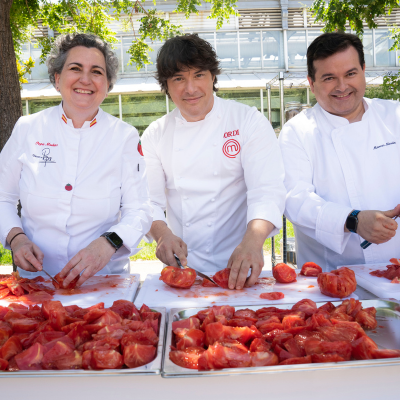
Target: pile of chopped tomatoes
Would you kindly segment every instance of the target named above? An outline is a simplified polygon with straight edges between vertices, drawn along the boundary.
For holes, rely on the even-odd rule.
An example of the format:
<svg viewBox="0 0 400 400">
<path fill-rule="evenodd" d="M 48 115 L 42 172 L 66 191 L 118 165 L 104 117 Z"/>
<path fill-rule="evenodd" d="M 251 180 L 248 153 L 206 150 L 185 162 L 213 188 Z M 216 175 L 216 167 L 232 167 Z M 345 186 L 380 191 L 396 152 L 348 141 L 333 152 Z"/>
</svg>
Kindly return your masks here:
<svg viewBox="0 0 400 400">
<path fill-rule="evenodd" d="M 370 275 L 378 277 L 383 277 L 389 280 L 391 280 L 391 283 L 400 283 L 400 265 L 398 265 L 398 260 L 396 259 L 390 259 L 390 261 L 394 263 L 386 266 L 387 270 L 377 270 L 370 272 Z"/>
<path fill-rule="evenodd" d="M 28 304 L 33 303 L 41 303 L 52 299 L 55 291 L 47 286 L 42 284 L 45 280 L 42 276 L 38 276 L 33 279 L 23 278 L 20 277 L 18 272 L 14 272 L 10 275 L 0 275 L 0 298 L 10 302 L 15 301 L 22 301 Z"/>
<path fill-rule="evenodd" d="M 314 300 L 304 299 L 296 303 L 290 310 L 273 307 L 265 307 L 257 310 L 245 309 L 236 310 L 231 306 L 215 306 L 201 311 L 187 319 L 173 322 L 174 343 L 169 354 L 171 361 L 184 368 L 203 370 L 297 364 L 332 362 L 366 359 L 400 357 L 400 350 L 379 349 L 375 342 L 365 334 L 364 330 L 377 328 L 376 309 L 372 307 L 363 309 L 361 302 L 354 299 L 346 300 L 336 307 L 330 302 L 318 308 Z"/>
<path fill-rule="evenodd" d="M 64 307 L 59 301 L 45 301 L 41 308 L 37 305 L 27 307 L 13 302 L 7 307 L 0 307 L 0 370 L 16 371 L 21 370 L 30 370 L 101 369 L 134 368 L 147 364 L 156 357 L 161 314 L 144 305 L 138 310 L 133 303 L 125 300 L 116 300 L 110 308 L 104 308 L 104 303 L 100 303 L 88 308 L 83 308 L 73 305 Z"/>
</svg>

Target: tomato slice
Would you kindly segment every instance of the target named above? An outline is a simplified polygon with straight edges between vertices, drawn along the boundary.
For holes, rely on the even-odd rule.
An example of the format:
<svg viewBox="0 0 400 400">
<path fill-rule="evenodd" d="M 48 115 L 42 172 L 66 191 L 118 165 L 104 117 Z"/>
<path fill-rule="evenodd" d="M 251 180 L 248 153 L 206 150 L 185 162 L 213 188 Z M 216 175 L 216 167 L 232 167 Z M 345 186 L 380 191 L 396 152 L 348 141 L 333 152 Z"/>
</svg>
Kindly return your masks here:
<svg viewBox="0 0 400 400">
<path fill-rule="evenodd" d="M 82 369 L 82 353 L 76 350 L 72 352 L 62 356 L 60 356 L 54 360 L 54 369 L 60 370 L 81 369 Z"/>
<path fill-rule="evenodd" d="M 127 346 L 132 344 L 153 345 L 153 346 L 157 345 L 159 339 L 152 328 L 150 328 L 143 331 L 138 331 L 129 333 L 125 333 L 122 337 L 121 342 L 121 346 L 123 350 Z"/>
<path fill-rule="evenodd" d="M 35 343 L 28 349 L 20 353 L 15 356 L 15 360 L 17 365 L 20 370 L 42 370 L 41 364 L 44 354 L 45 347 L 38 343 Z"/>
<path fill-rule="evenodd" d="M 266 341 L 265 339 L 257 338 L 251 342 L 250 349 L 249 347 L 250 352 L 265 352 L 270 351 L 271 347 L 271 344 L 267 342 Z"/>
<path fill-rule="evenodd" d="M 295 270 L 288 265 L 283 263 L 279 263 L 273 268 L 272 273 L 273 271 L 273 276 L 276 280 L 277 282 L 282 283 L 291 283 L 296 281 L 297 276 Z"/>
<path fill-rule="evenodd" d="M 190 317 L 179 321 L 176 321 L 172 322 L 172 330 L 174 331 L 178 328 L 197 329 L 199 329 L 200 325 L 200 321 L 198 318 L 194 317 Z"/>
<path fill-rule="evenodd" d="M 196 278 L 196 274 L 194 270 L 190 268 L 182 269 L 175 267 L 171 266 L 167 266 L 161 271 L 161 275 L 159 279 L 168 285 L 174 288 L 181 288 L 186 289 L 191 287 L 194 283 Z"/>
<path fill-rule="evenodd" d="M 231 270 L 227 268 L 224 269 L 219 271 L 212 277 L 215 282 L 221 287 L 225 289 L 229 289 L 228 284 L 230 273 Z"/>
<path fill-rule="evenodd" d="M 52 279 L 52 282 L 55 288 L 58 289 L 68 289 L 70 290 L 75 288 L 78 281 L 80 277 L 80 275 L 79 275 L 72 280 L 68 285 L 67 287 L 64 287 L 64 281 L 66 277 L 62 278 L 59 272 L 59 274 L 55 275 L 54 278 L 58 283 L 58 286 Z"/>
<path fill-rule="evenodd" d="M 281 292 L 269 292 L 267 293 L 261 293 L 259 297 L 262 299 L 273 300 L 278 300 L 284 298 L 284 294 Z"/>
<path fill-rule="evenodd" d="M 122 355 L 118 352 L 114 350 L 90 350 L 92 354 L 90 367 L 94 369 L 119 369 L 123 367 L 124 361 Z"/>
<path fill-rule="evenodd" d="M 113 304 L 110 308 L 110 310 L 116 313 L 121 316 L 121 318 L 127 319 L 131 318 L 134 312 L 135 307 L 133 303 L 127 300 L 117 300 L 116 302 L 115 300 Z"/>
</svg>

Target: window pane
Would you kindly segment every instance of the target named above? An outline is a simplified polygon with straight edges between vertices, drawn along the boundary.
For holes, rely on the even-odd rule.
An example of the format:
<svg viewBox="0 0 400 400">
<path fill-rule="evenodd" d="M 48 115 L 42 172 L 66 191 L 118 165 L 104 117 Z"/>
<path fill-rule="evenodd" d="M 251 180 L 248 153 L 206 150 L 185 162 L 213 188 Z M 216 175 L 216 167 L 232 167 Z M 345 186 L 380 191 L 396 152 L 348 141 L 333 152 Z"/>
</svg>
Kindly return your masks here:
<svg viewBox="0 0 400 400">
<path fill-rule="evenodd" d="M 114 96 L 110 96 L 106 97 L 100 107 L 104 111 L 114 116 L 115 117 L 119 118 L 119 99 L 117 95 L 112 95 Z"/>
<path fill-rule="evenodd" d="M 260 32 L 256 31 L 249 32 L 239 32 L 240 46 L 240 67 L 244 69 L 249 68 L 253 69 L 257 68 L 261 68 L 261 53 Z"/>
<path fill-rule="evenodd" d="M 123 61 L 121 57 L 121 49 L 122 43 L 119 41 L 118 43 L 114 43 L 114 46 L 113 51 L 116 55 L 118 59 L 119 63 L 119 67 L 118 72 L 121 73 L 122 71 L 122 67 Z M 121 40 L 121 38 L 119 37 L 116 38 L 119 40 Z"/>
<path fill-rule="evenodd" d="M 31 78 L 34 79 L 48 79 L 49 77 L 47 67 L 45 64 L 40 64 L 40 62 L 41 48 L 36 48 L 32 42 L 30 45 L 31 56 L 34 61 L 35 61 L 35 65 L 33 69 L 32 68 Z"/>
<path fill-rule="evenodd" d="M 51 107 L 60 105 L 61 99 L 36 99 L 34 100 L 29 100 L 29 114 L 33 114 Z"/>
<path fill-rule="evenodd" d="M 248 105 L 252 107 L 256 107 L 260 111 L 261 107 L 260 90 L 244 91 L 221 91 L 221 90 L 217 92 L 217 96 L 226 99 L 235 100 L 241 103 Z"/>
<path fill-rule="evenodd" d="M 229 32 L 225 33 L 221 32 L 216 33 L 217 50 L 216 48 L 218 57 L 221 63 L 221 67 L 225 69 L 238 69 L 238 53 L 237 32 Z"/>
<path fill-rule="evenodd" d="M 263 62 L 264 68 L 284 68 L 283 40 L 283 35 L 282 31 L 263 31 Z"/>
<path fill-rule="evenodd" d="M 305 31 L 287 31 L 288 45 L 288 64 L 289 68 L 304 67 L 306 66 L 306 52 L 307 48 L 306 43 L 306 38 Z"/>
<path fill-rule="evenodd" d="M 376 66 L 396 66 L 396 51 L 389 51 L 394 42 L 389 36 L 390 32 L 387 30 L 375 30 L 375 39 L 376 61 Z"/>
<path fill-rule="evenodd" d="M 21 114 L 25 116 L 26 114 L 26 100 L 22 100 L 22 107 L 23 113 Z"/>
<path fill-rule="evenodd" d="M 372 67 L 373 65 L 373 50 L 372 35 L 372 31 L 370 30 L 365 30 L 364 32 L 363 39 L 364 51 L 366 67 Z"/>
<path fill-rule="evenodd" d="M 123 121 L 124 121 L 132 125 L 142 134 L 147 127 L 154 121 L 166 114 L 166 102 L 165 95 L 161 94 L 149 94 L 147 95 L 122 95 L 122 107 Z"/>
<path fill-rule="evenodd" d="M 126 52 L 132 44 L 134 38 L 133 36 L 129 36 L 127 37 L 123 37 L 122 41 L 124 54 L 123 53 L 124 71 L 125 73 L 144 72 L 146 70 L 142 69 L 138 71 L 135 64 L 129 65 L 128 67 L 129 58 L 130 60 L 130 54 Z"/>
</svg>

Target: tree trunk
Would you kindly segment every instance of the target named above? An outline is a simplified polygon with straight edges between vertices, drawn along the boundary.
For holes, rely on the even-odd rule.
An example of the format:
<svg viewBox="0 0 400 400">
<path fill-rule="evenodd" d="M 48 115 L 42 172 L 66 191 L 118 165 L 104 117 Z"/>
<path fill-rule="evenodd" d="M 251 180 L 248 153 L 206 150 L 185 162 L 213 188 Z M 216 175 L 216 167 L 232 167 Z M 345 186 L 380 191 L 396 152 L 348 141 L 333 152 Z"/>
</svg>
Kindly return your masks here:
<svg viewBox="0 0 400 400">
<path fill-rule="evenodd" d="M 22 114 L 22 109 L 21 98 L 18 74 L 10 24 L 10 9 L 14 0 L 0 0 L 0 150 L 2 149 L 10 136 L 16 122 Z"/>
</svg>

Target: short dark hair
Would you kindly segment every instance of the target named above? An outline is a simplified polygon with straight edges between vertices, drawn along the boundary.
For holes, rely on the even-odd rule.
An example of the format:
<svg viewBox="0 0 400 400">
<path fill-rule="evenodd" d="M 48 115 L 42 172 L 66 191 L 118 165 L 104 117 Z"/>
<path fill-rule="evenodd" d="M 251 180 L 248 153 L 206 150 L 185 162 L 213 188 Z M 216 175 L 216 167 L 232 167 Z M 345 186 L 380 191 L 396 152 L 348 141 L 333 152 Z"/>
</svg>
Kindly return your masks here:
<svg viewBox="0 0 400 400">
<path fill-rule="evenodd" d="M 204 71 L 208 70 L 215 78 L 213 84 L 213 91 L 219 91 L 216 87 L 217 80 L 216 76 L 221 73 L 220 65 L 216 53 L 210 43 L 200 37 L 196 34 L 187 34 L 182 36 L 177 36 L 167 40 L 158 52 L 157 59 L 157 72 L 156 77 L 163 91 L 169 96 L 167 84 L 167 80 L 183 69 L 189 68 L 193 68 Z"/>
<path fill-rule="evenodd" d="M 77 46 L 83 46 L 89 48 L 96 48 L 101 51 L 105 59 L 106 69 L 106 76 L 109 83 L 108 92 L 111 91 L 117 79 L 118 65 L 118 59 L 116 55 L 112 50 L 110 45 L 95 35 L 82 33 L 75 33 L 58 36 L 53 45 L 49 56 L 46 61 L 50 81 L 55 87 L 55 73 L 61 74 L 68 55 L 69 50 Z"/>
<path fill-rule="evenodd" d="M 307 62 L 308 76 L 315 82 L 315 68 L 313 64 L 315 60 L 323 60 L 339 52 L 345 51 L 352 45 L 358 53 L 360 64 L 363 68 L 365 63 L 363 45 L 360 39 L 355 35 L 342 32 L 332 32 L 328 33 L 324 33 L 316 38 L 307 49 Z"/>
</svg>

